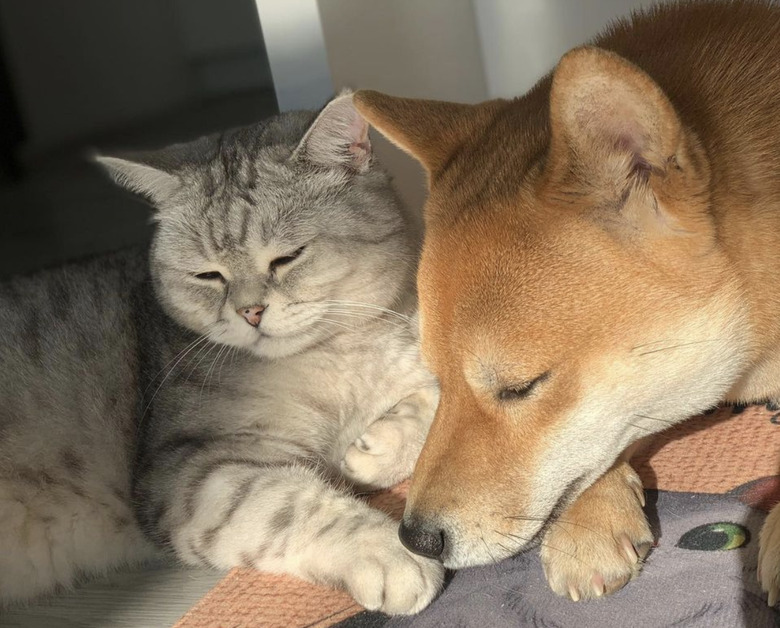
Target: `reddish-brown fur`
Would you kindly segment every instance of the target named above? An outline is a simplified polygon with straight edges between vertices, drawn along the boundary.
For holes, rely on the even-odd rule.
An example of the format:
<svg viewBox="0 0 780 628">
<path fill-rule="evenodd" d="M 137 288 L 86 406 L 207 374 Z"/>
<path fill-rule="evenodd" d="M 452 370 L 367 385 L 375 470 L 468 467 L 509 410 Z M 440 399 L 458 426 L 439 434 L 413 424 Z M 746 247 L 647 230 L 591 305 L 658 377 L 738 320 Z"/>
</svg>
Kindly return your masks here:
<svg viewBox="0 0 780 628">
<path fill-rule="evenodd" d="M 470 106 L 395 98 L 372 92 L 357 92 L 356 106 L 375 127 L 422 162 L 428 173 L 430 192 L 425 211 L 426 236 L 418 279 L 423 352 L 442 385 L 441 405 L 415 472 L 406 517 L 408 524 L 443 532 L 449 544 L 444 563 L 459 566 L 491 560 L 527 546 L 532 536 L 567 546 L 575 561 L 542 549 L 552 588 L 577 599 L 617 588 L 638 571 L 629 544 L 643 553 L 650 535 L 635 498 L 635 477 L 619 456 L 628 444 L 723 399 L 746 402 L 780 398 L 780 74 L 780 9 L 765 2 L 687 2 L 663 5 L 614 24 L 591 45 L 568 53 L 553 72 L 522 98 Z M 762 552 L 765 587 L 776 597 L 780 547 Z M 543 373 L 551 374 L 525 398 L 507 403 L 498 400 L 500 390 L 520 387 Z M 568 507 L 555 526 L 541 528 Z M 604 407 L 603 424 L 597 421 L 597 408 Z"/>
</svg>

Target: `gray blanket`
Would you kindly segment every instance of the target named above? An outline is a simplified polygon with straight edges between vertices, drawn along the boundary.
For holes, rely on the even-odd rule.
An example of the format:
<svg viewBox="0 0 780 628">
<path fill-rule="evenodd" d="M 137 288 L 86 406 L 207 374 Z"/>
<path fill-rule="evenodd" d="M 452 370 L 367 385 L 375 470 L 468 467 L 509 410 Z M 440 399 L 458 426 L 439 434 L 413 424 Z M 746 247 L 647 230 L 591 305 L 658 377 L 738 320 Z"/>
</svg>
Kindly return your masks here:
<svg viewBox="0 0 780 628">
<path fill-rule="evenodd" d="M 713 494 L 660 491 L 647 491 L 647 513 L 654 525 L 658 543 L 649 556 L 641 576 L 614 595 L 601 600 L 575 603 L 552 593 L 545 582 L 537 552 L 530 552 L 494 565 L 461 570 L 454 575 L 443 593 L 425 610 L 415 617 L 390 619 L 377 614 L 363 613 L 339 624 L 340 628 L 497 628 L 525 626 L 543 628 L 656 628 L 670 626 L 697 628 L 760 628 L 780 625 L 780 612 L 768 607 L 756 579 L 757 542 L 767 503 L 767 484 L 777 484 L 774 477 L 747 484 L 726 494 Z"/>
</svg>

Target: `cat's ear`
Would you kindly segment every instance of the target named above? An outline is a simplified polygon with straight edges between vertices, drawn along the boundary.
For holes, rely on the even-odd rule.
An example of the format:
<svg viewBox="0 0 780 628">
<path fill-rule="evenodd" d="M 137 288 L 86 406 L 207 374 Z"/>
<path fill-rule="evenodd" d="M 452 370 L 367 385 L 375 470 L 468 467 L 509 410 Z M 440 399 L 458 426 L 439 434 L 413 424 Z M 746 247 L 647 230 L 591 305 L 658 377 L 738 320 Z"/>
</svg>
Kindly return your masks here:
<svg viewBox="0 0 780 628">
<path fill-rule="evenodd" d="M 182 184 L 180 180 L 172 171 L 157 164 L 150 154 L 136 153 L 138 154 L 125 154 L 121 156 L 111 156 L 96 154 L 92 155 L 92 159 L 103 167 L 117 184 L 146 198 L 158 207 L 174 196 Z"/>
<path fill-rule="evenodd" d="M 370 166 L 372 151 L 368 133 L 369 125 L 354 106 L 352 91 L 345 91 L 328 103 L 311 125 L 292 155 L 294 161 L 304 160 L 319 166 L 334 168 L 343 168 L 360 173 L 366 172 Z"/>
</svg>

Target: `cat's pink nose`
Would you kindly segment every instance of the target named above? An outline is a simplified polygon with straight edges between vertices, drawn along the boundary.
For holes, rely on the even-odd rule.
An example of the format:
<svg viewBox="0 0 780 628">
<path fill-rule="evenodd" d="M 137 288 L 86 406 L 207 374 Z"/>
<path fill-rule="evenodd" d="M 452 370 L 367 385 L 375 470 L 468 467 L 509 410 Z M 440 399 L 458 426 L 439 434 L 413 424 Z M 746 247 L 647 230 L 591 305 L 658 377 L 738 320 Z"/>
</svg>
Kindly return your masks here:
<svg viewBox="0 0 780 628">
<path fill-rule="evenodd" d="M 260 323 L 263 311 L 266 309 L 266 306 L 258 305 L 252 305 L 254 306 L 242 307 L 237 309 L 238 314 L 244 317 L 248 324 L 256 328 Z"/>
</svg>

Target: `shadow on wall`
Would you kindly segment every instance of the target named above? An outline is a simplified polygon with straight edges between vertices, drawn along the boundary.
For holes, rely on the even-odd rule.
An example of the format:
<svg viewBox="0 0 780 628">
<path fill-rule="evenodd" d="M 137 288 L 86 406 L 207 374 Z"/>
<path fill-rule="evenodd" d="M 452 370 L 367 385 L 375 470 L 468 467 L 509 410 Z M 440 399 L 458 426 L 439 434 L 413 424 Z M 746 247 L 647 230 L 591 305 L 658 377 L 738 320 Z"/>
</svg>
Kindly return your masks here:
<svg viewBox="0 0 780 628">
<path fill-rule="evenodd" d="M 33 3 L 0 0 L 0 50 L 7 73 L 7 89 L 18 106 L 18 116 L 2 108 L 0 151 L 6 176 L 0 178 L 0 205 L 5 211 L 4 228 L 0 233 L 0 276 L 24 272 L 73 258 L 144 242 L 149 237 L 148 208 L 110 185 L 102 173 L 83 159 L 88 146 L 104 149 L 153 147 L 256 121 L 277 112 L 272 81 L 254 0 L 80 0 L 74 4 L 43 0 Z M 18 135 L 23 132 L 26 140 L 19 144 Z M 7 136 L 12 128 L 16 141 Z"/>
</svg>

